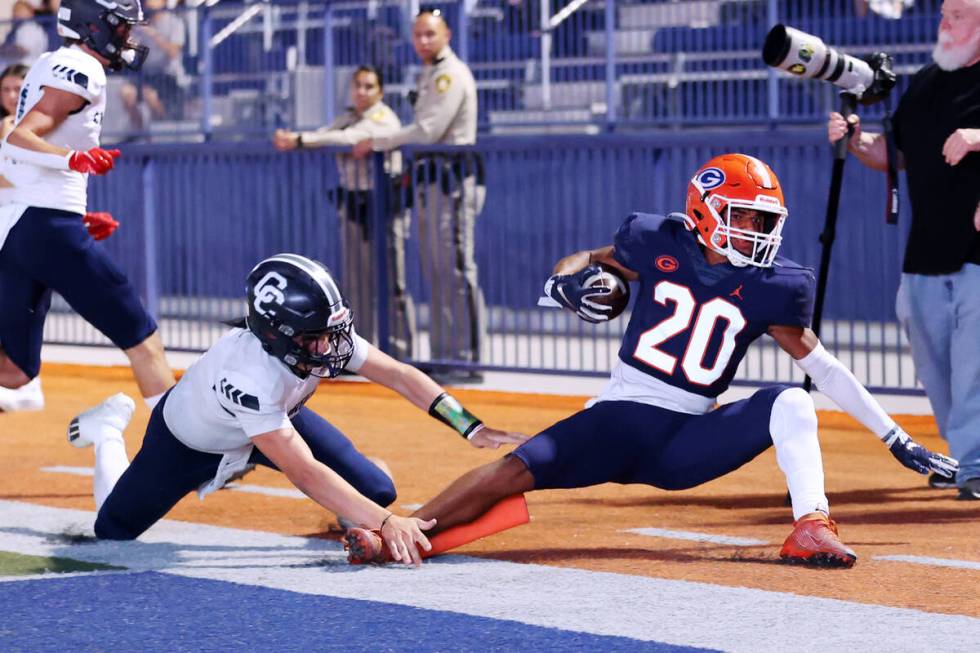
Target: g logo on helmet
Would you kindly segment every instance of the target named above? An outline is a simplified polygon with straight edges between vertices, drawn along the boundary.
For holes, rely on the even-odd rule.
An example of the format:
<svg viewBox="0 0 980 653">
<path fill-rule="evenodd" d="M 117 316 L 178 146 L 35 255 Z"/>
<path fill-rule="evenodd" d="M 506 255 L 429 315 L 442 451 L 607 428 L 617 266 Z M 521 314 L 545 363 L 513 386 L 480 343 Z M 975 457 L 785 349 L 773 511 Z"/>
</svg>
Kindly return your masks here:
<svg viewBox="0 0 980 653">
<path fill-rule="evenodd" d="M 287 286 L 287 279 L 275 271 L 270 271 L 256 284 L 253 305 L 256 310 L 264 316 L 274 316 L 276 313 L 275 309 L 267 306 L 271 304 L 278 305 L 282 305 L 285 301 L 285 296 L 283 292 Z"/>
<path fill-rule="evenodd" d="M 697 175 L 696 180 L 703 191 L 711 190 L 720 186 L 725 182 L 726 177 L 723 171 L 716 167 L 710 167 L 702 171 Z"/>
</svg>

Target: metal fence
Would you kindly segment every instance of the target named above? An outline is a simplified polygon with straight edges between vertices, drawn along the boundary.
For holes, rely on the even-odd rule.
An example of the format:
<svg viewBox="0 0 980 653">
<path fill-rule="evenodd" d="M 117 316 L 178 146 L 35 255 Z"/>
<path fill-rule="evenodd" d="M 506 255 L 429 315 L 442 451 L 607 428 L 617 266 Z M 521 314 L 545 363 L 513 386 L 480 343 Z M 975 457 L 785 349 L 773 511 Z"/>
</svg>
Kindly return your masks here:
<svg viewBox="0 0 980 653">
<path fill-rule="evenodd" d="M 829 180 L 830 153 L 819 130 L 779 133 L 741 130 L 645 137 L 607 136 L 487 137 L 472 151 L 485 164 L 486 203 L 475 228 L 479 282 L 489 306 L 489 337 L 474 368 L 599 375 L 609 372 L 627 317 L 599 326 L 583 323 L 569 313 L 536 307 L 536 301 L 555 261 L 572 251 L 607 244 L 623 219 L 633 211 L 664 213 L 682 209 L 687 180 L 699 164 L 719 151 L 746 151 L 769 161 L 782 179 L 791 213 L 781 254 L 812 266 L 819 260 L 818 239 Z M 344 270 L 336 198 L 329 191 L 339 183 L 334 152 L 323 150 L 278 153 L 265 145 L 228 144 L 128 146 L 112 174 L 91 182 L 90 208 L 112 211 L 124 224 L 106 245 L 131 276 L 162 325 L 165 344 L 172 349 L 203 350 L 223 331 L 219 321 L 237 316 L 243 309 L 243 281 L 252 264 L 278 251 L 293 251 L 319 258 L 338 271 Z M 848 169 L 822 337 L 869 387 L 911 391 L 915 386 L 912 365 L 892 312 L 903 240 L 901 230 L 884 225 L 884 187 L 879 175 L 854 165 Z M 462 366 L 469 362 L 433 357 L 428 344 L 430 291 L 419 254 L 418 206 L 412 212 L 407 248 L 408 288 L 417 306 L 419 335 L 409 356 L 413 361 Z M 801 379 L 791 362 L 767 338 L 753 347 L 739 374 L 739 381 L 758 383 Z M 44 336 L 49 343 L 104 344 L 106 340 L 68 311 L 52 314 Z M 340 278 L 348 292 L 358 284 L 379 284 L 380 278 Z M 405 151 L 405 168 L 412 171 L 419 152 Z"/>
<path fill-rule="evenodd" d="M 621 128 L 819 121 L 835 103 L 835 89 L 829 84 L 793 78 L 765 67 L 759 54 L 768 27 L 780 21 L 812 33 L 858 57 L 881 49 L 894 55 L 902 91 L 909 75 L 929 59 L 939 20 L 939 0 L 919 0 L 898 19 L 855 15 L 853 0 L 463 0 L 431 4 L 441 9 L 453 32 L 452 46 L 471 67 L 477 82 L 481 131 L 504 133 L 559 131 L 595 132 Z M 412 116 L 407 97 L 420 66 L 411 44 L 411 21 L 419 2 L 387 0 L 327 2 L 295 0 L 240 2 L 225 0 L 153 14 L 150 25 L 177 47 L 178 54 L 168 57 L 159 46 L 140 75 L 111 75 L 104 133 L 107 140 L 150 139 L 154 141 L 265 137 L 276 127 L 312 128 L 326 123 L 346 104 L 351 74 L 359 64 L 374 64 L 386 78 L 387 101 L 405 121 Z M 868 118 L 882 115 L 884 104 L 864 110 Z M 53 45 L 57 41 L 49 18 L 44 21 Z"/>
</svg>

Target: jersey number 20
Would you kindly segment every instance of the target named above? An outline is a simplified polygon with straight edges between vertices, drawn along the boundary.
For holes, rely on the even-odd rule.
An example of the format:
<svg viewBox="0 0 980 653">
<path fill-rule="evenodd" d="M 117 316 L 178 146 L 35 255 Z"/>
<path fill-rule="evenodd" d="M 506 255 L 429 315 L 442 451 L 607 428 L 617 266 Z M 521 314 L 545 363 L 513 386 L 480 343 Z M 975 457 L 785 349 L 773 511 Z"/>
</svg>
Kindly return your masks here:
<svg viewBox="0 0 980 653">
<path fill-rule="evenodd" d="M 690 327 L 697 310 L 687 347 L 681 360 L 681 367 L 690 382 L 700 385 L 711 385 L 722 376 L 736 346 L 736 337 L 745 327 L 747 323 L 739 308 L 721 298 L 715 298 L 699 306 L 687 287 L 668 281 L 661 281 L 655 286 L 653 296 L 655 301 L 665 306 L 670 302 L 674 304 L 674 313 L 641 335 L 633 357 L 668 375 L 673 375 L 678 359 L 657 347 Z M 712 364 L 706 367 L 704 357 L 719 320 L 725 323 L 721 346 Z"/>
</svg>

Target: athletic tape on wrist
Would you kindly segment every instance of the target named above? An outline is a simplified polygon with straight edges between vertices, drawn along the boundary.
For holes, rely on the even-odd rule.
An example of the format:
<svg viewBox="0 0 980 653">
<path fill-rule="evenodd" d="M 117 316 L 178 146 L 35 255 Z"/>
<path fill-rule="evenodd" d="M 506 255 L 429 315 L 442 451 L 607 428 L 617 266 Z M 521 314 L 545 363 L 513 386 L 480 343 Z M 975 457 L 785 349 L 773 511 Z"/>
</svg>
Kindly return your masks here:
<svg viewBox="0 0 980 653">
<path fill-rule="evenodd" d="M 69 161 L 71 154 L 65 155 L 59 155 L 35 151 L 20 147 L 7 142 L 3 143 L 2 154 L 18 162 L 25 163 L 45 168 L 57 170 L 70 170 Z"/>
<path fill-rule="evenodd" d="M 457 431 L 464 439 L 469 439 L 470 435 L 475 433 L 477 428 L 483 425 L 482 421 L 469 412 L 459 401 L 444 391 L 431 404 L 428 411 L 430 415 Z"/>
</svg>

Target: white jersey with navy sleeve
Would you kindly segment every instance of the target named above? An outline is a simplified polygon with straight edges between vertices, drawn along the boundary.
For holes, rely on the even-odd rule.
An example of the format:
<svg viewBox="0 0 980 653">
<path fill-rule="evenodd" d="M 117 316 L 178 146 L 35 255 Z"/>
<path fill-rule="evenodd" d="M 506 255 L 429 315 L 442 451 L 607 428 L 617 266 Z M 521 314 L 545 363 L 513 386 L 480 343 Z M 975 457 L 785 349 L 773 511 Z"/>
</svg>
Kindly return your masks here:
<svg viewBox="0 0 980 653">
<path fill-rule="evenodd" d="M 225 335 L 189 368 L 170 393 L 164 406 L 163 417 L 172 434 L 185 445 L 199 451 L 224 454 L 250 449 L 252 437 L 290 426 L 290 417 L 299 410 L 316 389 L 321 378 L 313 376 L 301 378 L 288 369 L 282 362 L 265 352 L 260 341 L 247 329 L 235 329 Z M 354 352 L 347 369 L 355 372 L 365 362 L 370 344 L 354 333 Z"/>
<path fill-rule="evenodd" d="M 55 88 L 77 95 L 87 103 L 80 111 L 69 116 L 55 129 L 43 137 L 50 144 L 74 150 L 85 151 L 100 145 L 102 122 L 106 104 L 106 72 L 99 60 L 77 47 L 63 47 L 55 51 L 43 54 L 31 68 L 23 82 L 15 119 L 15 125 L 39 102 L 46 88 Z M 28 206 L 57 209 L 84 214 L 87 206 L 87 174 L 69 170 L 57 170 L 12 160 L 0 150 L 0 173 L 14 185 L 15 189 L 11 195 L 11 202 Z"/>
</svg>

